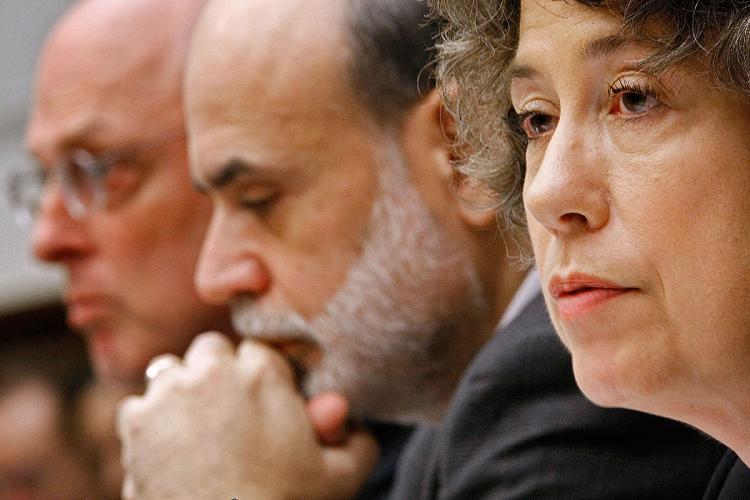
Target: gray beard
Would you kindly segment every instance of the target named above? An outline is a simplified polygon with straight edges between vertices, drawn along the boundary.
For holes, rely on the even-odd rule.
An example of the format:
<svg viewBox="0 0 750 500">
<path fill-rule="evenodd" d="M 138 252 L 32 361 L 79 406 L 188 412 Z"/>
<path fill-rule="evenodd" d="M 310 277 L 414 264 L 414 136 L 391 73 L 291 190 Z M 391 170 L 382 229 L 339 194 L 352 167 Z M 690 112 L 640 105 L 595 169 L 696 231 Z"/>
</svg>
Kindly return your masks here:
<svg viewBox="0 0 750 500">
<path fill-rule="evenodd" d="M 445 230 L 432 217 L 411 181 L 402 155 L 393 140 L 384 153 L 379 172 L 379 195 L 373 206 L 367 239 L 361 255 L 350 269 L 345 281 L 320 314 L 308 321 L 294 312 L 263 311 L 250 297 L 240 298 L 233 303 L 232 316 L 236 331 L 251 338 L 306 339 L 316 343 L 322 351 L 321 365 L 301 368 L 300 388 L 309 396 L 330 390 L 342 393 L 349 400 L 352 416 L 408 423 L 440 421 L 462 371 L 477 348 L 469 336 L 476 336 L 487 309 L 478 274 L 466 252 L 447 237 Z"/>
</svg>

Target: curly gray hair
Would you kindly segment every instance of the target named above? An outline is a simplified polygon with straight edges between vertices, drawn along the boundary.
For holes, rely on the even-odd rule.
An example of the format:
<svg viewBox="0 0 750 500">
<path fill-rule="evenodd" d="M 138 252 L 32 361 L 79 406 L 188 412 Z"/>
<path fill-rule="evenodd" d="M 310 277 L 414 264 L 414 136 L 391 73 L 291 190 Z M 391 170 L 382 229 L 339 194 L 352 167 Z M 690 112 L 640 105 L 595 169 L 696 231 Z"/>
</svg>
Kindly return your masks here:
<svg viewBox="0 0 750 500">
<path fill-rule="evenodd" d="M 525 139 L 516 127 L 508 90 L 507 70 L 515 55 L 518 39 L 520 0 L 428 0 L 436 16 L 442 24 L 442 40 L 439 44 L 438 80 L 448 107 L 459 122 L 459 138 L 472 153 L 458 166 L 464 173 L 488 185 L 496 195 L 499 220 L 511 234 L 525 241 L 525 220 L 521 196 L 525 169 Z M 646 40 L 661 48 L 643 64 L 649 71 L 661 71 L 687 61 L 699 59 L 707 62 L 713 78 L 728 89 L 750 97 L 750 0 L 695 0 L 688 2 L 680 0 L 577 0 L 593 8 L 603 8 L 622 18 L 622 33 L 639 40 Z"/>
</svg>

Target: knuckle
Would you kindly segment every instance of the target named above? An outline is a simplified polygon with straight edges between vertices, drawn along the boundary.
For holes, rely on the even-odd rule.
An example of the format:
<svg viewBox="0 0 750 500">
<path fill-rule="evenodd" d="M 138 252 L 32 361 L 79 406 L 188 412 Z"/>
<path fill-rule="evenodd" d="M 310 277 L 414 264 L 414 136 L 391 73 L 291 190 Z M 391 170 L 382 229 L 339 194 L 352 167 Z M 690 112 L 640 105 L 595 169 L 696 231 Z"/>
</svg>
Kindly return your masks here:
<svg viewBox="0 0 750 500">
<path fill-rule="evenodd" d="M 242 351 L 239 360 L 239 365 L 245 376 L 248 382 L 257 387 L 271 383 L 277 383 L 292 379 L 291 370 L 286 360 L 278 353 L 271 348 L 267 346 L 247 342 L 241 346 Z"/>
<path fill-rule="evenodd" d="M 173 367 L 159 374 L 160 375 L 149 382 L 143 399 L 145 401 L 152 401 L 159 398 L 164 393 L 174 390 L 175 386 L 179 384 L 180 380 L 184 377 L 185 368 L 181 367 Z"/>
<path fill-rule="evenodd" d="M 143 411 L 143 397 L 137 396 L 129 396 L 122 400 L 118 405 L 116 417 L 116 425 L 118 433 L 122 437 L 132 434 L 134 430 L 134 426 L 140 421 L 140 416 Z"/>
<path fill-rule="evenodd" d="M 197 367 L 218 361 L 224 363 L 230 358 L 233 352 L 233 347 L 228 338 L 221 334 L 214 332 L 208 332 L 200 335 L 195 339 L 185 355 L 185 365 Z"/>
<path fill-rule="evenodd" d="M 209 348 L 213 346 L 222 347 L 230 345 L 229 341 L 225 336 L 220 333 L 213 331 L 203 333 L 197 336 L 193 342 L 193 346 L 200 348 Z"/>
<path fill-rule="evenodd" d="M 200 364 L 185 372 L 185 384 L 188 390 L 204 385 L 218 382 L 226 379 L 229 374 L 228 365 L 224 360 L 214 356 L 210 356 L 203 360 Z"/>
</svg>

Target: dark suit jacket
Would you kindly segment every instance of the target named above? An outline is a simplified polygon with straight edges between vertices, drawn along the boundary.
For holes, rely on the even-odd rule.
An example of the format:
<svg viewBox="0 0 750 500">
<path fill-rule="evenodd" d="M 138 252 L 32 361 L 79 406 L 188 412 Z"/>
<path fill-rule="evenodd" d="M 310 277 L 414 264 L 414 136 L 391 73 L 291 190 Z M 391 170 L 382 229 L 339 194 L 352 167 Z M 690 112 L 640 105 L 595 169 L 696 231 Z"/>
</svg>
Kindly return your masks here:
<svg viewBox="0 0 750 500">
<path fill-rule="evenodd" d="M 586 400 L 577 387 L 573 376 L 570 357 L 552 329 L 540 294 L 508 327 L 496 334 L 480 352 L 466 372 L 441 428 L 420 427 L 402 454 L 391 499 L 492 499 L 569 498 L 592 499 L 701 498 L 711 476 L 725 449 L 709 438 L 682 424 L 637 412 L 599 408 Z"/>
<path fill-rule="evenodd" d="M 401 453 L 415 427 L 371 421 L 364 424 L 375 438 L 380 448 L 380 457 L 375 469 L 357 495 L 355 500 L 381 500 L 387 498 L 394 481 L 394 474 Z"/>
<path fill-rule="evenodd" d="M 750 499 L 750 470 L 733 452 L 729 451 L 724 457 L 715 472 L 708 489 L 703 500 L 745 500 Z"/>
</svg>

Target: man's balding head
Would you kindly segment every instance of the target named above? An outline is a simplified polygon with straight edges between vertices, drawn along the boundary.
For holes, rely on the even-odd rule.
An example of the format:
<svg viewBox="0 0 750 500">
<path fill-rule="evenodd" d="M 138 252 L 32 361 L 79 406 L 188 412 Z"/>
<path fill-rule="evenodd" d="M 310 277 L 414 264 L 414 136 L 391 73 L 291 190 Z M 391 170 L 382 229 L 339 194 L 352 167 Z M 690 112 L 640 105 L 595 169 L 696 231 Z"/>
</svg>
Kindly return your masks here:
<svg viewBox="0 0 750 500">
<path fill-rule="evenodd" d="M 221 58 L 240 57 L 236 64 L 253 64 L 254 57 L 264 60 L 267 67 L 283 70 L 283 66 L 291 66 L 301 75 L 308 74 L 310 64 L 320 64 L 314 54 L 325 54 L 328 62 L 334 62 L 341 73 L 339 80 L 368 112 L 370 118 L 382 126 L 397 126 L 407 111 L 420 102 L 434 87 L 433 69 L 430 60 L 433 52 L 432 45 L 437 34 L 437 25 L 427 19 L 428 9 L 424 3 L 398 0 L 383 0 L 376 2 L 365 0 L 322 2 L 318 5 L 298 1 L 286 2 L 215 0 L 207 9 L 197 36 L 212 40 L 217 43 L 196 43 L 196 52 L 206 49 L 205 54 L 218 66 L 229 62 Z M 234 53 L 224 49 L 231 45 L 245 46 L 241 52 Z M 212 73 L 218 78 L 222 78 L 222 72 Z M 290 46 L 297 47 L 295 51 L 288 50 Z"/>
<path fill-rule="evenodd" d="M 500 245 L 490 237 L 477 237 L 477 227 L 492 223 L 492 216 L 471 221 L 452 194 L 451 144 L 445 139 L 440 102 L 434 92 L 419 93 L 419 75 L 429 57 L 421 29 L 423 5 L 415 0 L 409 8 L 391 1 L 374 4 L 341 0 L 214 0 L 208 5 L 195 33 L 185 82 L 192 171 L 196 184 L 214 199 L 214 213 L 197 272 L 198 290 L 205 299 L 217 304 L 232 303 L 234 324 L 243 335 L 274 345 L 300 369 L 301 386 L 310 395 L 329 390 L 341 391 L 350 401 L 354 415 L 406 421 L 438 420 L 464 367 L 497 322 L 495 313 L 507 298 L 494 291 L 513 289 L 492 283 L 502 272 Z M 485 260 L 493 266 L 487 274 L 478 272 Z M 367 25 L 369 33 L 354 33 L 354 27 Z"/>
<path fill-rule="evenodd" d="M 184 64 L 192 28 L 205 2 L 200 0 L 83 0 L 72 7 L 55 27 L 49 36 L 39 60 L 36 82 L 36 99 L 30 125 L 30 146 L 35 149 L 36 125 L 40 122 L 48 123 L 49 119 L 61 114 L 69 114 L 78 99 L 86 100 L 95 115 L 102 106 L 121 111 L 118 120 L 127 120 L 134 106 L 147 109 L 156 107 L 162 111 L 151 118 L 177 125 L 181 119 L 181 98 Z M 96 117 L 89 116 L 78 119 L 98 121 Z"/>
</svg>

